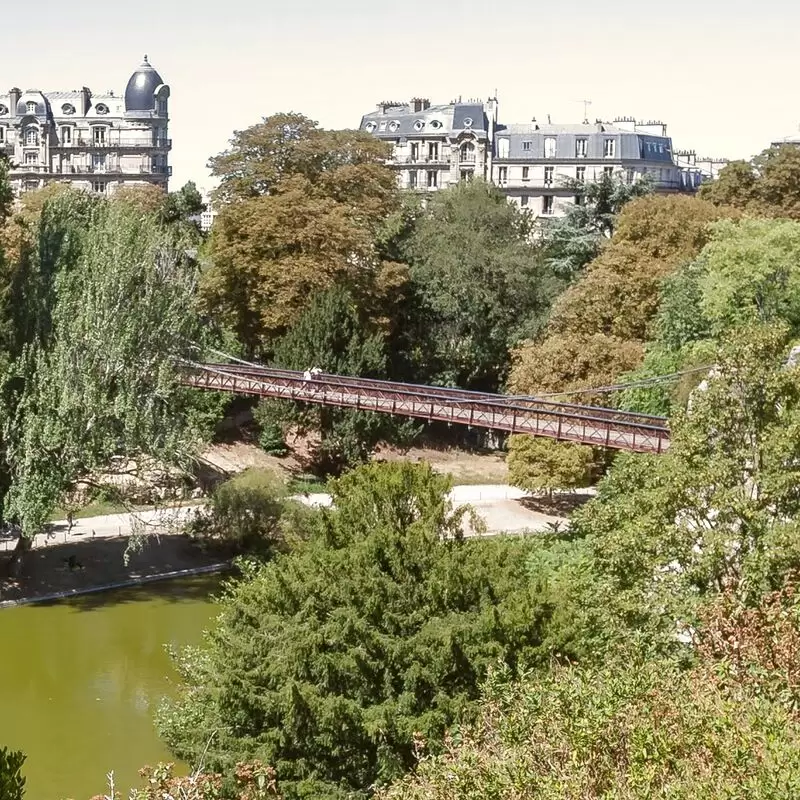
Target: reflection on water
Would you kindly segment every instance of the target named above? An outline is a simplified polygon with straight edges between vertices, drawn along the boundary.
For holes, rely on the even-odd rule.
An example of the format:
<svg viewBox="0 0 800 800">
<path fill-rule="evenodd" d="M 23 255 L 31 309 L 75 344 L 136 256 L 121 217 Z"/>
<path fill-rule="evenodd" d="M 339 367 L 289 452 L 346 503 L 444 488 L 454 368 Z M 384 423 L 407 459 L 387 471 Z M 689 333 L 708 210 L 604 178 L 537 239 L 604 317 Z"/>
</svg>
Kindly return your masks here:
<svg viewBox="0 0 800 800">
<path fill-rule="evenodd" d="M 137 784 L 137 771 L 142 765 L 172 758 L 155 733 L 151 717 L 161 697 L 172 692 L 177 677 L 164 646 L 180 647 L 198 642 L 215 612 L 209 596 L 221 585 L 219 577 L 203 576 L 76 598 L 67 601 L 0 610 L 0 746 L 24 750 L 28 756 L 24 771 L 27 781 L 26 800 L 84 800 L 105 790 L 105 775 L 113 769 L 118 786 L 126 797 L 128 787 Z"/>
</svg>

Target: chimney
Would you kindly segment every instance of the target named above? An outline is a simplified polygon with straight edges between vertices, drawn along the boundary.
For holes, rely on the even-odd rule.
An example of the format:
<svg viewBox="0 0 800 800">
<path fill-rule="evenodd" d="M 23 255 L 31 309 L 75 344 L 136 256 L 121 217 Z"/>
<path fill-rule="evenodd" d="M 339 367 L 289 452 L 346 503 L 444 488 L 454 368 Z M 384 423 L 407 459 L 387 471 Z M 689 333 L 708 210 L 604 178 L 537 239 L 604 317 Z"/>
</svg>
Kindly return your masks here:
<svg viewBox="0 0 800 800">
<path fill-rule="evenodd" d="M 600 120 L 596 120 L 596 130 L 599 134 L 600 133 L 604 132 L 605 129 L 603 124 Z"/>
<path fill-rule="evenodd" d="M 10 108 L 9 110 L 11 115 L 17 115 L 17 107 L 19 100 L 21 96 L 21 90 L 15 87 L 9 90 L 10 102 Z"/>
<path fill-rule="evenodd" d="M 82 116 L 86 116 L 91 105 L 90 101 L 92 96 L 90 89 L 84 86 L 81 90 L 81 108 L 80 112 Z"/>
<path fill-rule="evenodd" d="M 413 113 L 418 113 L 422 111 L 428 107 L 429 103 L 425 99 L 419 98 L 412 98 L 411 102 L 411 106 L 413 110 Z M 428 103 L 428 105 L 425 104 Z"/>
</svg>

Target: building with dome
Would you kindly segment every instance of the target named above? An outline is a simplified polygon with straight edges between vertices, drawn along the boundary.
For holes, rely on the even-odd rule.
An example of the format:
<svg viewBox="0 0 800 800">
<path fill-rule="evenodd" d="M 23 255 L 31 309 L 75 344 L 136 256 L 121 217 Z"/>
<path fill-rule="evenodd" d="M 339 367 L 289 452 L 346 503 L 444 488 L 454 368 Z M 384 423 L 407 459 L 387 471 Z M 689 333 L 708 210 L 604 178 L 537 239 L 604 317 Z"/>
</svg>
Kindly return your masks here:
<svg viewBox="0 0 800 800">
<path fill-rule="evenodd" d="M 153 184 L 166 190 L 171 172 L 169 157 L 171 146 L 168 127 L 170 89 L 145 56 L 143 62 L 131 75 L 124 92 L 96 94 L 86 87 L 76 91 L 51 91 L 10 89 L 5 95 L 0 94 L 0 149 L 11 162 L 10 177 L 17 196 L 52 182 L 67 182 L 81 188 L 104 194 L 112 193 L 121 186 Z"/>
</svg>

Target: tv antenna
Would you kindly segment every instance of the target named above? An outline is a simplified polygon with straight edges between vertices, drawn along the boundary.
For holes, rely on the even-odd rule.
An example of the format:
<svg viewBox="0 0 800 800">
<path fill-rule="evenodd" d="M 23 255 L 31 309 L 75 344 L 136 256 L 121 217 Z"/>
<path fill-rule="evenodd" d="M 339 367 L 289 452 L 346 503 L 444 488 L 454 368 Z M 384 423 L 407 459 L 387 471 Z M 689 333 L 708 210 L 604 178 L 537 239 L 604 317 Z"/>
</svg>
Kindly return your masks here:
<svg viewBox="0 0 800 800">
<path fill-rule="evenodd" d="M 583 119 L 584 124 L 589 124 L 588 111 L 588 106 L 592 105 L 592 101 L 584 99 L 584 100 L 573 101 L 578 103 L 582 103 L 584 107 L 584 121 Z"/>
</svg>

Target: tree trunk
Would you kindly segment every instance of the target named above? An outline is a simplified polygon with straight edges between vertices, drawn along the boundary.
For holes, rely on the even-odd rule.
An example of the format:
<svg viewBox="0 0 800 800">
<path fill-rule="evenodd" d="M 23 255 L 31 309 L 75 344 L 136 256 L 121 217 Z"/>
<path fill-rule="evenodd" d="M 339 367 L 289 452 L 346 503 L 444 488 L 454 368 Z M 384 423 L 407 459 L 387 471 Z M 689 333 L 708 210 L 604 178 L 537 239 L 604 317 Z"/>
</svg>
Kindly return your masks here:
<svg viewBox="0 0 800 800">
<path fill-rule="evenodd" d="M 18 539 L 7 568 L 8 576 L 13 579 L 18 578 L 21 573 L 25 555 L 29 552 L 32 546 L 32 540 L 28 537 L 21 535 Z"/>
</svg>

